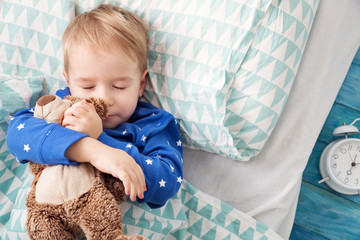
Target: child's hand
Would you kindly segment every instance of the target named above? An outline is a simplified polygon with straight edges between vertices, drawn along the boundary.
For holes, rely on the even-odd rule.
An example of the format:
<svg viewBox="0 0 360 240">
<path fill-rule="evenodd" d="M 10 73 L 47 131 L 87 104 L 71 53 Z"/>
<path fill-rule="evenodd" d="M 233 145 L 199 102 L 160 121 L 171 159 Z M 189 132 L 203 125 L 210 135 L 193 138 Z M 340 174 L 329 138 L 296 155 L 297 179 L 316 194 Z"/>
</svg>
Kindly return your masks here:
<svg viewBox="0 0 360 240">
<path fill-rule="evenodd" d="M 135 201 L 137 195 L 140 199 L 144 199 L 144 193 L 147 189 L 144 175 L 141 168 L 132 157 L 122 150 L 110 147 L 102 143 L 95 139 L 89 137 L 85 137 L 72 144 L 66 151 L 65 156 L 72 160 L 79 162 L 89 162 L 100 171 L 106 173 L 110 174 L 124 182 L 123 183 L 125 188 L 125 193 L 130 196 L 131 201 Z"/>
<path fill-rule="evenodd" d="M 130 196 L 130 201 L 136 201 L 136 195 L 141 199 L 145 198 L 144 197 L 144 191 L 146 191 L 146 185 L 145 178 L 143 172 L 141 168 L 132 157 L 122 150 L 109 147 L 105 145 L 103 145 L 109 148 L 105 151 L 102 151 L 99 155 L 90 162 L 96 168 L 102 172 L 108 173 L 119 179 L 123 182 L 125 189 L 125 194 Z"/>
<path fill-rule="evenodd" d="M 93 138 L 97 139 L 103 131 L 102 121 L 97 114 L 93 105 L 83 100 L 83 101 L 76 103 L 66 110 L 64 114 L 64 118 L 62 126 L 82 133 L 86 134 Z"/>
</svg>

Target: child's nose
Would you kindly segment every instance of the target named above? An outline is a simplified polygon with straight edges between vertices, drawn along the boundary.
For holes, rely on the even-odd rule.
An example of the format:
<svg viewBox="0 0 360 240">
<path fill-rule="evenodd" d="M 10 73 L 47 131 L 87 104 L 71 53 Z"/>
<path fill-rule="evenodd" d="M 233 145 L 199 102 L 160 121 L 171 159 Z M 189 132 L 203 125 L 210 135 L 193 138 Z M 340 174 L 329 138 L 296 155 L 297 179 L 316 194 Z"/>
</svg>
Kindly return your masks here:
<svg viewBox="0 0 360 240">
<path fill-rule="evenodd" d="M 114 101 L 113 103 L 113 98 L 110 92 L 110 91 L 103 90 L 103 92 L 102 90 L 98 97 L 102 98 L 105 102 L 106 104 L 110 106 L 113 105 Z"/>
</svg>

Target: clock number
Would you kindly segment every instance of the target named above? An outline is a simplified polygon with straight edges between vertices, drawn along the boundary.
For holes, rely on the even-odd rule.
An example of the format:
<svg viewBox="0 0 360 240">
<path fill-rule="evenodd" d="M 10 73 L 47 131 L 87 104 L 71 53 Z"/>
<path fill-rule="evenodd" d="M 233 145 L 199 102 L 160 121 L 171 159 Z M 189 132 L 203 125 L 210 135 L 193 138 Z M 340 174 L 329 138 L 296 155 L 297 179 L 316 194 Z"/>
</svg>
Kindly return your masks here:
<svg viewBox="0 0 360 240">
<path fill-rule="evenodd" d="M 351 151 L 352 149 L 352 145 L 349 144 L 349 146 L 348 150 Z"/>
<path fill-rule="evenodd" d="M 337 163 L 335 162 L 332 166 L 333 168 L 337 168 Z"/>
<path fill-rule="evenodd" d="M 335 160 L 339 158 L 340 157 L 336 154 L 333 155 L 335 156 L 333 156 Z"/>
<path fill-rule="evenodd" d="M 356 178 L 355 183 L 357 186 L 359 184 L 359 180 L 360 179 Z"/>
<path fill-rule="evenodd" d="M 347 183 L 349 182 L 349 179 L 347 178 L 346 177 L 344 182 Z"/>
<path fill-rule="evenodd" d="M 340 151 L 342 154 L 346 154 L 347 152 L 348 151 L 344 148 L 343 147 L 343 146 L 338 147 L 340 148 Z"/>
<path fill-rule="evenodd" d="M 360 146 L 358 146 L 357 149 L 358 152 L 360 152 Z"/>
</svg>

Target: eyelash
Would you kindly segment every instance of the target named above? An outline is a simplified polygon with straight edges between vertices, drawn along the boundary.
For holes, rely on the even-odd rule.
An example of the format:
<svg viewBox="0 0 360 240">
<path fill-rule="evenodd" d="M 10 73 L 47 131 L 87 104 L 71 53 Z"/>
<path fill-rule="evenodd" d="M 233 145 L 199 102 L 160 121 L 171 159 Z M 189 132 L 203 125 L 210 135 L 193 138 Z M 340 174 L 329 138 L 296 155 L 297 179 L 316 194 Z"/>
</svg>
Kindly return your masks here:
<svg viewBox="0 0 360 240">
<path fill-rule="evenodd" d="M 112 86 L 116 89 L 121 90 L 125 89 L 125 87 L 122 87 Z M 92 86 L 90 87 L 83 87 L 83 89 L 88 90 L 93 89 L 91 88 L 95 88 Z"/>
<path fill-rule="evenodd" d="M 119 90 L 123 90 L 125 88 L 123 87 L 112 86 L 115 88 Z"/>
</svg>

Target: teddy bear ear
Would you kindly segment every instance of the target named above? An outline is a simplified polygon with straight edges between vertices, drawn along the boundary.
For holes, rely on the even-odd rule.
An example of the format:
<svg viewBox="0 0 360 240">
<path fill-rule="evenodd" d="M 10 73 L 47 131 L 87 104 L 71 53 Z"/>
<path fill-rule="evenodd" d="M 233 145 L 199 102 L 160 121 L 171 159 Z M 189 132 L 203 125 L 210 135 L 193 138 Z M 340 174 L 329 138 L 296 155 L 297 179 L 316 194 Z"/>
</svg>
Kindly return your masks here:
<svg viewBox="0 0 360 240">
<path fill-rule="evenodd" d="M 60 97 L 53 95 L 48 95 L 41 97 L 37 102 L 36 107 L 35 105 L 34 117 L 40 118 L 50 122 L 59 123 L 62 113 L 64 110 L 70 107 L 70 102 L 68 101 L 63 101 Z"/>
<path fill-rule="evenodd" d="M 40 97 L 37 102 L 37 105 L 41 107 L 42 107 L 55 100 L 56 98 L 56 96 L 54 95 L 45 95 L 41 97 Z"/>
<path fill-rule="evenodd" d="M 108 106 L 105 102 L 105 101 L 100 98 L 90 98 L 85 100 L 93 105 L 97 113 L 101 119 L 105 119 L 108 115 L 109 113 Z"/>
</svg>

